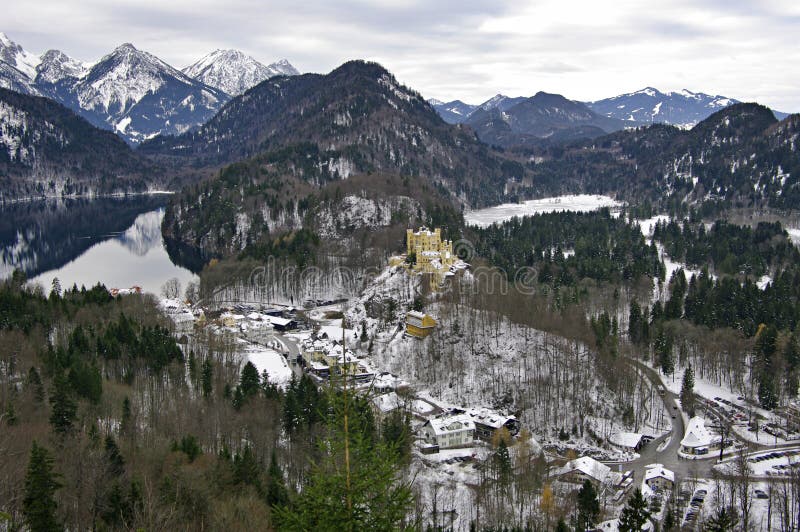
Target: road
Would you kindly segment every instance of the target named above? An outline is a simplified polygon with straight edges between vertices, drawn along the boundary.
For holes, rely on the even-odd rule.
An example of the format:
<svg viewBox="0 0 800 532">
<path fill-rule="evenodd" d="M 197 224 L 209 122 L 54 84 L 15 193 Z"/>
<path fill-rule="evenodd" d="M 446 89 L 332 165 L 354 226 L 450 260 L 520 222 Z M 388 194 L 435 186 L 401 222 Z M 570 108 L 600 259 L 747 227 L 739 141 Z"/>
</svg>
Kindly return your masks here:
<svg viewBox="0 0 800 532">
<path fill-rule="evenodd" d="M 672 429 L 670 433 L 654 440 L 641 449 L 636 460 L 620 464 L 623 470 L 632 470 L 634 474 L 634 486 L 640 486 L 643 479 L 646 465 L 657 463 L 674 472 L 676 476 L 676 482 L 689 477 L 704 477 L 710 475 L 711 469 L 716 462 L 714 458 L 699 460 L 688 460 L 680 458 L 677 453 L 685 431 L 685 424 L 682 411 L 673 407 L 679 405 L 678 396 L 665 387 L 658 372 L 638 361 L 629 359 L 630 363 L 636 367 L 648 378 L 655 389 L 665 389 L 665 394 L 661 396 L 668 415 L 676 417 L 670 419 Z M 659 451 L 659 446 L 668 438 L 670 442 Z M 614 467 L 618 464 L 608 464 Z"/>
</svg>

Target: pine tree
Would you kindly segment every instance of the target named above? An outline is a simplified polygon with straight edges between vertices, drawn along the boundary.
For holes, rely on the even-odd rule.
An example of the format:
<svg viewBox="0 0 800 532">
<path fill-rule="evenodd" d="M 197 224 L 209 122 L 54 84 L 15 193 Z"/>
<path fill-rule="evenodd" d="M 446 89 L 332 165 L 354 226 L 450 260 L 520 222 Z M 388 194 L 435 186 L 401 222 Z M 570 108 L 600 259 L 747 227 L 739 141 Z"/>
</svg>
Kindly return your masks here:
<svg viewBox="0 0 800 532">
<path fill-rule="evenodd" d="M 409 483 L 403 480 L 396 451 L 368 434 L 368 423 L 359 422 L 354 415 L 357 411 L 353 397 L 349 396 L 345 387 L 343 393 L 331 393 L 327 434 L 320 442 L 321 459 L 313 467 L 307 483 L 286 507 L 272 508 L 278 529 L 295 530 L 340 530 L 350 532 L 360 530 L 396 530 L 407 517 L 413 498 Z"/>
<path fill-rule="evenodd" d="M 692 418 L 695 413 L 694 384 L 694 373 L 691 364 L 688 364 L 685 370 L 683 377 L 682 386 L 680 394 L 680 399 L 683 410 L 687 412 Z"/>
<path fill-rule="evenodd" d="M 777 330 L 774 326 L 761 324 L 758 329 L 756 336 L 755 352 L 757 356 L 758 388 L 758 395 L 761 406 L 766 409 L 770 410 L 776 407 L 778 402 L 776 386 L 776 378 L 774 368 L 774 356 L 777 350 L 776 346 L 777 338 Z"/>
<path fill-rule="evenodd" d="M 663 528 L 664 532 L 673 532 L 676 528 L 678 523 L 676 517 L 675 513 L 671 505 L 667 509 L 663 524 Z"/>
<path fill-rule="evenodd" d="M 25 493 L 23 501 L 23 512 L 26 522 L 32 532 L 49 532 L 62 529 L 56 517 L 57 504 L 54 498 L 54 494 L 61 486 L 53 469 L 53 460 L 46 448 L 40 447 L 35 440 L 31 448 L 28 468 L 25 480 Z"/>
<path fill-rule="evenodd" d="M 130 432 L 131 428 L 131 416 L 132 418 L 131 404 L 129 399 L 127 396 L 123 399 L 122 408 L 122 413 L 120 425 L 120 431 L 122 434 L 126 434 Z"/>
<path fill-rule="evenodd" d="M 277 462 L 274 448 L 271 455 L 270 465 L 267 472 L 267 502 L 271 507 L 280 506 L 285 506 L 288 502 L 288 493 L 285 484 L 283 474 Z"/>
<path fill-rule="evenodd" d="M 784 358 L 787 370 L 786 375 L 786 391 L 789 398 L 793 398 L 797 397 L 798 389 L 800 386 L 800 380 L 798 377 L 798 372 L 800 369 L 800 349 L 798 348 L 797 339 L 793 332 L 788 340 L 784 350 Z"/>
<path fill-rule="evenodd" d="M 58 373 L 54 378 L 50 401 L 52 409 L 50 418 L 50 422 L 55 432 L 59 434 L 63 435 L 71 430 L 73 422 L 76 418 L 77 406 L 73 398 L 69 383 L 63 373 Z"/>
<path fill-rule="evenodd" d="M 5 421 L 8 426 L 12 426 L 16 425 L 18 420 L 16 414 L 13 401 L 9 400 L 3 417 L 5 417 Z"/>
<path fill-rule="evenodd" d="M 621 514 L 619 524 L 619 532 L 637 532 L 641 530 L 650 517 L 650 512 L 640 489 L 637 487 Z"/>
<path fill-rule="evenodd" d="M 643 319 L 641 309 L 638 303 L 635 300 L 631 302 L 629 314 L 629 323 L 628 332 L 630 341 L 635 345 L 640 345 L 642 341 L 642 321 Z"/>
<path fill-rule="evenodd" d="M 555 530 L 555 532 L 569 532 L 569 528 L 563 518 L 560 518 L 557 523 Z"/>
<path fill-rule="evenodd" d="M 250 445 L 246 445 L 242 453 L 236 455 L 234 459 L 234 477 L 236 482 L 240 484 L 251 485 L 260 490 L 261 486 L 261 477 L 262 465 L 256 457 Z"/>
<path fill-rule="evenodd" d="M 245 400 L 256 395 L 257 395 L 260 388 L 260 378 L 256 367 L 249 360 L 245 365 L 241 373 L 240 380 L 240 386 L 242 394 Z"/>
<path fill-rule="evenodd" d="M 28 372 L 27 384 L 33 391 L 34 397 L 36 401 L 40 403 L 44 401 L 44 387 L 39 373 L 33 365 Z"/>
<path fill-rule="evenodd" d="M 674 362 L 672 354 L 673 341 L 671 335 L 667 334 L 662 327 L 660 327 L 654 343 L 654 347 L 656 352 L 658 363 L 662 371 L 666 376 L 674 372 Z"/>
<path fill-rule="evenodd" d="M 212 393 L 213 389 L 213 364 L 209 356 L 204 361 L 202 365 L 201 381 L 201 385 L 202 395 L 205 397 L 210 397 Z"/>
<path fill-rule="evenodd" d="M 116 442 L 112 436 L 108 435 L 105 440 L 105 457 L 107 464 L 107 470 L 110 475 L 114 477 L 122 476 L 125 470 L 125 463 Z"/>
<path fill-rule="evenodd" d="M 504 439 L 500 439 L 499 443 L 493 457 L 494 462 L 497 474 L 497 480 L 502 490 L 505 489 L 510 483 L 513 471 L 510 457 L 507 445 Z"/>
<path fill-rule="evenodd" d="M 578 525 L 582 531 L 592 527 L 596 518 L 600 511 L 600 508 L 596 491 L 593 485 L 589 480 L 585 480 L 581 488 L 578 493 Z"/>
<path fill-rule="evenodd" d="M 705 521 L 705 530 L 709 532 L 726 532 L 734 529 L 738 521 L 737 513 L 733 507 L 722 508 L 717 511 L 717 513 Z"/>
</svg>

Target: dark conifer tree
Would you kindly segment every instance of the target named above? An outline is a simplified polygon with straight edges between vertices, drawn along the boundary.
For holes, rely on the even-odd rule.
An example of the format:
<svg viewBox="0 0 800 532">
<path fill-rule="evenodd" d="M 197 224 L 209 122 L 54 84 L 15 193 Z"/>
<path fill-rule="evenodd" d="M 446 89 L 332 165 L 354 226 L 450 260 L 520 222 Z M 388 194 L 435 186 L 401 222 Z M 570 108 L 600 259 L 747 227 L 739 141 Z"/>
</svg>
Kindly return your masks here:
<svg viewBox="0 0 800 532">
<path fill-rule="evenodd" d="M 57 504 L 54 497 L 55 493 L 61 486 L 57 479 L 57 475 L 53 470 L 53 460 L 49 452 L 34 441 L 31 448 L 28 468 L 25 480 L 25 493 L 23 501 L 23 512 L 27 524 L 32 532 L 50 532 L 62 529 L 57 517 Z"/>
</svg>

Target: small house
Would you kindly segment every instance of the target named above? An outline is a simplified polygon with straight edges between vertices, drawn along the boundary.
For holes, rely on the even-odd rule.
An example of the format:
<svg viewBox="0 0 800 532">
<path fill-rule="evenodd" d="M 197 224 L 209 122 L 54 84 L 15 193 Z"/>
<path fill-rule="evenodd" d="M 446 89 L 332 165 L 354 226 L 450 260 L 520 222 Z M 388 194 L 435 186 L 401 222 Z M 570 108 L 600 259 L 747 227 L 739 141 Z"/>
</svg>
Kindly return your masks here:
<svg viewBox="0 0 800 532">
<path fill-rule="evenodd" d="M 471 417 L 465 414 L 459 414 L 429 419 L 422 427 L 425 441 L 431 445 L 436 445 L 441 449 L 469 446 L 474 442 L 475 427 Z"/>
<path fill-rule="evenodd" d="M 552 476 L 557 479 L 566 482 L 581 484 L 586 480 L 588 480 L 597 486 L 607 483 L 611 476 L 611 468 L 588 456 L 584 456 L 567 462 L 563 467 L 559 468 L 553 472 Z"/>
<path fill-rule="evenodd" d="M 406 334 L 416 338 L 424 338 L 431 334 L 437 323 L 430 315 L 416 311 L 409 311 L 406 316 Z"/>
<path fill-rule="evenodd" d="M 281 332 L 285 332 L 296 328 L 296 323 L 293 319 L 278 317 L 271 317 L 270 322 L 275 330 Z"/>
<path fill-rule="evenodd" d="M 663 467 L 663 464 L 651 464 L 646 466 L 644 481 L 644 484 L 654 491 L 672 490 L 674 486 L 674 472 Z"/>
</svg>

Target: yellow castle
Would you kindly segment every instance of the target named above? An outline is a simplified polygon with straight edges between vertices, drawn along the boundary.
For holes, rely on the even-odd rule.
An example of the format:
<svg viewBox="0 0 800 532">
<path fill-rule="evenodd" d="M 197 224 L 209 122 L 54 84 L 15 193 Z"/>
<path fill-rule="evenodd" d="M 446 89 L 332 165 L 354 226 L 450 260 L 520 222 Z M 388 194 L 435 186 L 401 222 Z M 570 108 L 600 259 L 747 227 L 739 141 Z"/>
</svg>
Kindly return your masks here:
<svg viewBox="0 0 800 532">
<path fill-rule="evenodd" d="M 407 228 L 407 256 L 416 258 L 412 268 L 415 272 L 441 274 L 447 272 L 454 263 L 456 258 L 453 252 L 453 245 L 452 241 L 441 239 L 441 229 L 437 228 L 432 231 L 422 226 L 417 232 Z"/>
</svg>

